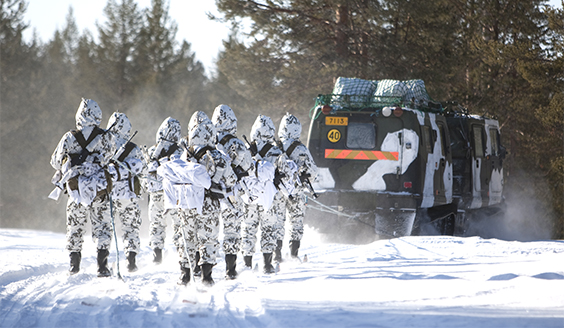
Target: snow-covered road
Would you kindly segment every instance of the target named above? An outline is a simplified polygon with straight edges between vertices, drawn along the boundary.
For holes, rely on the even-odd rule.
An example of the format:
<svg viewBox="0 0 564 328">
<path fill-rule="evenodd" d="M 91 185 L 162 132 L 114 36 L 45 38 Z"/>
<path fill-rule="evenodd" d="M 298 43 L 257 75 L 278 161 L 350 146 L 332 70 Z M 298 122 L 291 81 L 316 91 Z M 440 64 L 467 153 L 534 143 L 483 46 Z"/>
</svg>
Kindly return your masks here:
<svg viewBox="0 0 564 328">
<path fill-rule="evenodd" d="M 331 244 L 321 243 L 315 230 L 307 229 L 299 254 L 307 256 L 308 262 L 300 263 L 285 260 L 276 275 L 266 276 L 261 274 L 260 253 L 254 256 L 260 271 L 242 270 L 242 257 L 238 259 L 239 279 L 232 281 L 224 281 L 224 263 L 222 258 L 214 269 L 215 286 L 207 289 L 197 282 L 185 287 L 178 286 L 179 269 L 177 256 L 168 243 L 163 264 L 154 266 L 148 246 L 138 257 L 139 272 L 129 273 L 125 270 L 126 263 L 121 253 L 121 272 L 125 282 L 112 278 L 97 278 L 94 244 L 87 238 L 80 274 L 68 276 L 68 253 L 64 250 L 65 235 L 50 232 L 0 229 L 0 327 L 174 327 L 178 326 L 211 327 L 524 327 L 564 327 L 564 241 L 512 242 L 474 237 L 464 238 L 439 236 L 425 237 L 408 237 L 378 241 L 365 245 Z M 113 248 L 109 258 L 115 267 L 115 254 Z"/>
</svg>

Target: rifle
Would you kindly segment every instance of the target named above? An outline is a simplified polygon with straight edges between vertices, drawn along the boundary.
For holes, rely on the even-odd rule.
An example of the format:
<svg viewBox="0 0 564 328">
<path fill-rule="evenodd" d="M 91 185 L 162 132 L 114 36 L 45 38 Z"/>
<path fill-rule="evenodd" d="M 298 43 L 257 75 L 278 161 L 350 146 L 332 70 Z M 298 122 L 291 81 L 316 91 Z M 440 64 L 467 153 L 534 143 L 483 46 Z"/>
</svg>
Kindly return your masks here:
<svg viewBox="0 0 564 328">
<path fill-rule="evenodd" d="M 251 152 L 251 154 L 254 158 L 258 152 L 258 150 L 256 144 L 257 143 L 252 143 L 248 141 L 247 137 L 244 135 L 242 135 L 246 143 L 248 148 Z"/>
<path fill-rule="evenodd" d="M 253 201 L 258 197 L 254 197 L 251 192 L 250 189 L 247 184 L 246 180 L 242 178 L 245 177 L 249 176 L 249 175 L 248 171 L 244 171 L 241 167 L 242 166 L 232 166 L 234 172 L 237 177 L 237 182 L 245 194 L 248 196 L 251 201 Z"/>
<path fill-rule="evenodd" d="M 282 180 L 285 176 L 285 174 L 281 173 L 280 173 L 278 169 L 276 169 L 275 174 L 274 184 L 277 189 L 286 197 L 290 200 L 294 200 L 294 198 L 292 194 L 290 194 Z"/>
<path fill-rule="evenodd" d="M 157 156 L 162 152 L 163 144 L 162 146 L 162 141 L 166 141 L 172 143 L 177 143 L 168 139 L 171 130 L 169 130 L 164 138 L 160 137 L 158 142 L 154 149 L 152 154 L 150 156 L 146 147 L 147 146 L 143 146 L 143 153 L 147 163 L 149 163 L 152 161 L 157 160 L 159 159 L 154 157 Z"/>
<path fill-rule="evenodd" d="M 142 178 L 129 169 L 129 167 L 123 163 L 123 162 L 118 159 L 119 158 L 118 154 L 121 155 L 125 149 L 125 148 L 131 141 L 134 138 L 138 131 L 135 131 L 133 135 L 118 149 L 116 150 L 110 160 L 111 164 L 112 163 L 118 164 L 120 168 L 124 168 L 131 174 L 139 178 Z"/>
<path fill-rule="evenodd" d="M 250 190 L 250 189 L 247 184 L 246 180 L 242 179 L 241 179 L 238 181 L 239 185 L 243 191 L 249 198 L 249 199 L 252 203 L 254 201 L 259 197 L 254 196 Z"/>
<path fill-rule="evenodd" d="M 125 149 L 126 147 L 136 135 L 138 132 L 139 131 L 135 131 L 133 135 L 118 149 L 117 148 L 115 152 L 111 159 L 111 161 L 116 159 L 117 156 L 119 158 Z"/>
<path fill-rule="evenodd" d="M 300 176 L 300 179 L 303 185 L 304 183 L 306 187 L 312 194 L 313 199 L 315 199 L 319 197 L 319 196 L 315 191 L 309 179 L 309 177 L 305 177 L 302 181 L 302 176 Z"/>
<path fill-rule="evenodd" d="M 159 182 L 161 182 L 156 179 L 154 179 L 149 177 L 136 174 L 124 163 L 117 158 L 115 157 L 119 157 L 118 154 L 121 155 L 126 147 L 136 135 L 139 131 L 135 131 L 133 135 L 118 149 L 116 151 L 112 157 L 110 161 L 114 163 L 119 165 L 120 168 L 125 168 L 129 173 L 138 178 L 143 179 Z"/>
</svg>

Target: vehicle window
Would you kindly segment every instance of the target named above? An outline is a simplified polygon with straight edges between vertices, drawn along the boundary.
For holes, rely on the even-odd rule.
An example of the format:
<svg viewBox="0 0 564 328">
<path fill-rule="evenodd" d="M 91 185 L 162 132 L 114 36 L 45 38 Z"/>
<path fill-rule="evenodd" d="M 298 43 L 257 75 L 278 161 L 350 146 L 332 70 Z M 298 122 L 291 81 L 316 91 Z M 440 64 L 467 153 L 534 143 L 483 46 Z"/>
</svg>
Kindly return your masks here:
<svg viewBox="0 0 564 328">
<path fill-rule="evenodd" d="M 490 135 L 491 143 L 492 155 L 496 156 L 499 154 L 498 139 L 498 133 L 497 129 L 492 128 L 491 130 L 490 128 Z"/>
<path fill-rule="evenodd" d="M 347 135 L 346 144 L 347 148 L 352 149 L 374 149 L 376 145 L 376 130 L 374 124 L 370 123 L 349 123 L 347 130 Z"/>
<path fill-rule="evenodd" d="M 483 140 L 482 127 L 480 126 L 475 125 L 473 128 L 474 148 L 476 158 L 477 157 L 484 157 Z"/>
<path fill-rule="evenodd" d="M 465 137 L 465 133 L 460 125 L 450 129 L 450 138 L 452 154 L 453 157 L 462 157 L 466 156 L 467 142 Z"/>
<path fill-rule="evenodd" d="M 423 144 L 422 146 L 426 148 L 427 153 L 432 153 L 433 151 L 433 144 L 432 140 L 433 140 L 431 133 L 431 130 L 429 126 L 422 126 L 422 140 Z"/>
</svg>

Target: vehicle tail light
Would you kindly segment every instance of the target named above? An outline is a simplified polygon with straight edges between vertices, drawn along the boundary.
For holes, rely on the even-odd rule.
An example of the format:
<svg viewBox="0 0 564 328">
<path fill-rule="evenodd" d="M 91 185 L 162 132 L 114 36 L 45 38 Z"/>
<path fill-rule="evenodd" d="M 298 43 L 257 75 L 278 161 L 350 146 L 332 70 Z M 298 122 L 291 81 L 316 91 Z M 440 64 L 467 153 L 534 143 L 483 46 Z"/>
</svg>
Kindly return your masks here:
<svg viewBox="0 0 564 328">
<path fill-rule="evenodd" d="M 400 117 L 403 113 L 403 109 L 402 111 L 401 107 L 397 107 L 393 110 L 393 114 L 397 117 Z"/>
<path fill-rule="evenodd" d="M 332 107 L 328 105 L 324 105 L 321 110 L 323 114 L 327 115 L 331 113 L 332 109 Z"/>
<path fill-rule="evenodd" d="M 404 188 L 412 188 L 412 182 L 404 182 L 404 185 L 403 183 Z"/>
</svg>

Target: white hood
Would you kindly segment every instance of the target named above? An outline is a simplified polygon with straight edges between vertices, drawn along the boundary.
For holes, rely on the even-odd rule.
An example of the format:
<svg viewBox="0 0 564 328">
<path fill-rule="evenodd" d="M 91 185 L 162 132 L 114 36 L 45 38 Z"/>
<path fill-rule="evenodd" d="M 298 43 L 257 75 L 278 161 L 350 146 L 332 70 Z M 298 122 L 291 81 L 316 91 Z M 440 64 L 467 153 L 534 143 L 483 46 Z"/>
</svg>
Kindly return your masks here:
<svg viewBox="0 0 564 328">
<path fill-rule="evenodd" d="M 111 132 L 115 133 L 121 138 L 125 139 L 129 139 L 132 126 L 126 114 L 118 112 L 114 112 L 111 116 L 108 121 L 106 130 L 112 127 Z M 115 126 L 113 126 L 114 124 L 115 122 Z"/>
<path fill-rule="evenodd" d="M 232 109 L 228 106 L 223 104 L 216 107 L 212 116 L 212 121 L 218 133 L 226 133 L 230 134 L 235 135 L 237 131 L 237 119 Z"/>
<path fill-rule="evenodd" d="M 300 123 L 297 117 L 291 114 L 287 113 L 287 114 L 283 116 L 282 120 L 281 120 L 278 132 L 278 136 L 281 140 L 285 140 L 292 139 L 299 140 L 301 133 L 302 128 Z"/>
<path fill-rule="evenodd" d="M 160 126 L 157 132 L 156 137 L 156 143 L 159 143 L 160 140 L 163 139 L 174 142 L 178 142 L 181 136 L 181 126 L 179 121 L 173 118 L 167 117 Z"/>
<path fill-rule="evenodd" d="M 86 127 L 93 126 L 99 126 L 101 122 L 102 118 L 102 112 L 100 108 L 96 102 L 90 99 L 86 99 L 82 98 L 82 100 L 79 106 L 75 116 L 77 129 L 81 130 Z"/>
</svg>

